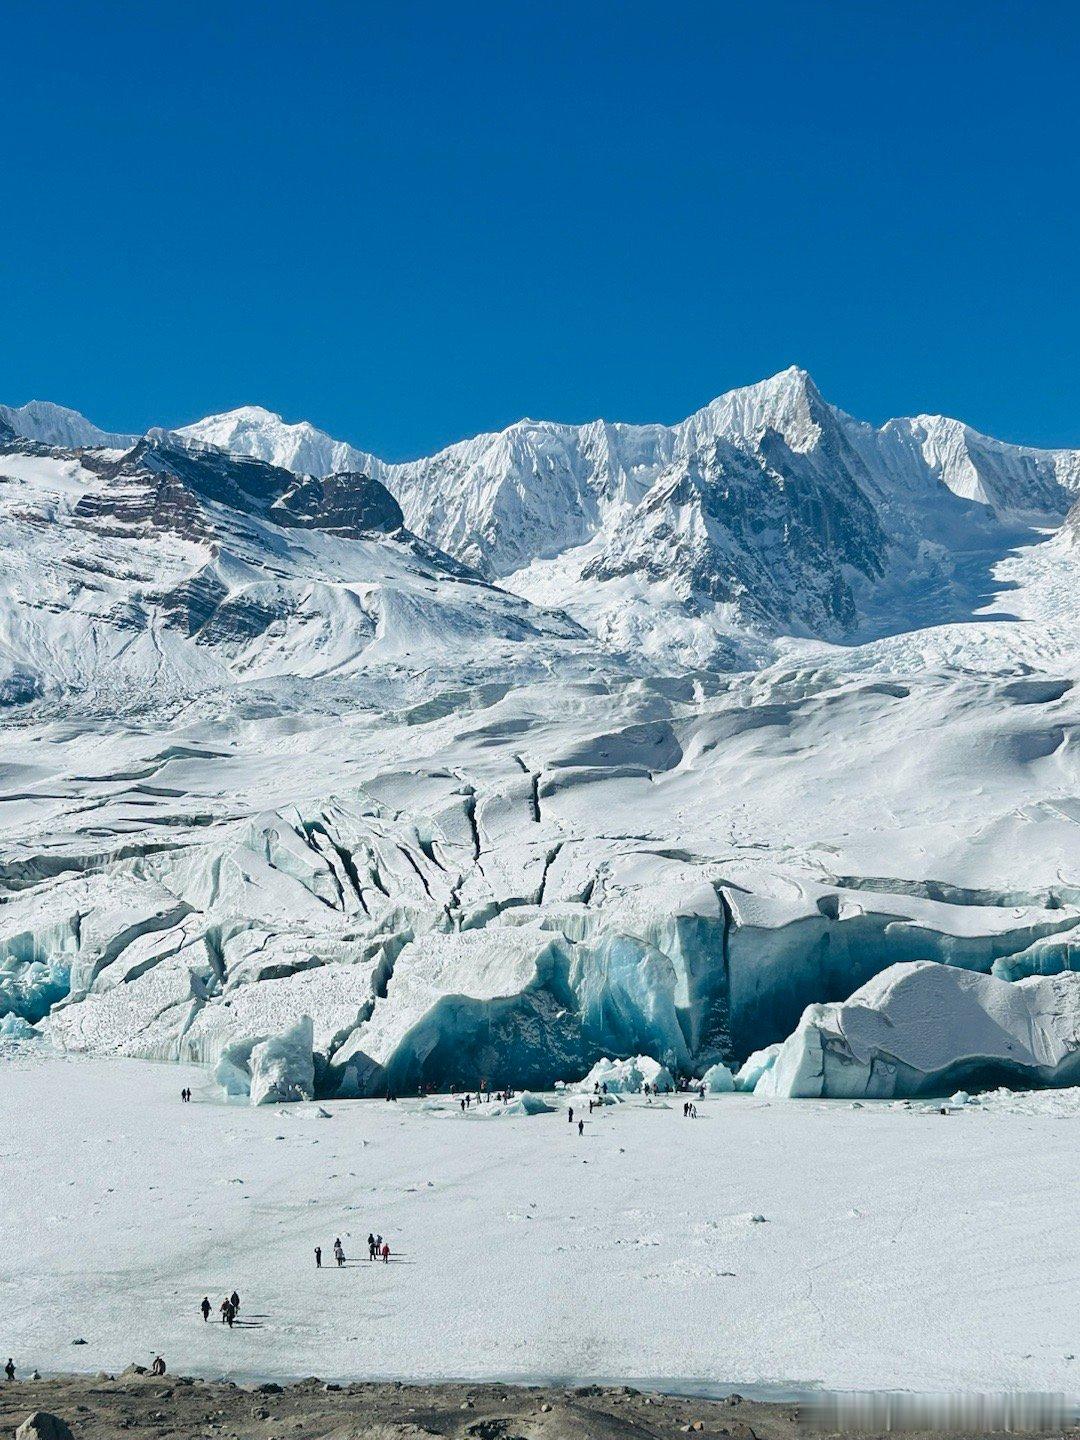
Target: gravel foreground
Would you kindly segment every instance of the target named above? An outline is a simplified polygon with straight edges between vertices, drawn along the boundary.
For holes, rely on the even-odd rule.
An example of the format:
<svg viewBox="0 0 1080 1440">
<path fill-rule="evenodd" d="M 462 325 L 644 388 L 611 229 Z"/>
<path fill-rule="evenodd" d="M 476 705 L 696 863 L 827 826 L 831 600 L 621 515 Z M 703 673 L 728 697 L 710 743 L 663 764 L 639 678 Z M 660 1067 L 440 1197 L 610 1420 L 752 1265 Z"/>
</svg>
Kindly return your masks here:
<svg viewBox="0 0 1080 1440">
<path fill-rule="evenodd" d="M 718 1401 L 639 1391 L 630 1386 L 522 1387 L 512 1385 L 364 1383 L 338 1385 L 311 1378 L 284 1387 L 273 1382 L 246 1384 L 128 1373 L 115 1378 L 74 1376 L 0 1385 L 0 1436 L 10 1437 L 37 1411 L 62 1420 L 77 1440 L 119 1440 L 133 1431 L 162 1440 L 368 1440 L 421 1440 L 428 1436 L 456 1440 L 562 1440 L 566 1437 L 606 1440 L 702 1434 L 732 1440 L 783 1440 L 805 1434 L 881 1435 L 890 1432 L 951 1438 L 1023 1432 L 1046 1437 L 1080 1433 L 1048 1410 L 1028 1409 L 1027 1419 L 1014 1408 L 974 1413 L 960 1427 L 938 1426 L 923 1408 L 896 1412 L 891 1401 L 877 1402 L 877 1413 L 850 1411 L 843 1418 L 826 1405 L 762 1402 L 734 1395 Z M 50 1435 L 47 1422 L 23 1434 Z"/>
</svg>

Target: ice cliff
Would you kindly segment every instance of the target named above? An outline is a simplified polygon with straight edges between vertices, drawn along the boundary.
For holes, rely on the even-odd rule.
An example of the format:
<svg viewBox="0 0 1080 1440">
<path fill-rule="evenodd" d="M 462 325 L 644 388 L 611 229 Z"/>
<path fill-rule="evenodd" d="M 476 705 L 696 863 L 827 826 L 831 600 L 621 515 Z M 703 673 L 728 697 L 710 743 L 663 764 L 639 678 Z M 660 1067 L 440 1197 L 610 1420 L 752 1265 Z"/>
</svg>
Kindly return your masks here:
<svg viewBox="0 0 1080 1440">
<path fill-rule="evenodd" d="M 1073 972 L 1012 982 L 933 963 L 894 965 L 860 988 L 846 1002 L 811 1006 L 756 1084 L 755 1094 L 787 1097 L 880 1098 L 948 1093 L 960 1086 L 1029 1085 L 1071 1085 L 1080 1080 L 1080 974 Z"/>
</svg>

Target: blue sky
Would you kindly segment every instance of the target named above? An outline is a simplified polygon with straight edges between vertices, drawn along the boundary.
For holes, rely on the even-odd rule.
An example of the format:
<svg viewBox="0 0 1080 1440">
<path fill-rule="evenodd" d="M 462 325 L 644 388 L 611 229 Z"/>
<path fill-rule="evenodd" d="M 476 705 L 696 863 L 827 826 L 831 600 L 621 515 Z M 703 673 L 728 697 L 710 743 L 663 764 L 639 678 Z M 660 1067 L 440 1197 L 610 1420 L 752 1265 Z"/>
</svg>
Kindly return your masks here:
<svg viewBox="0 0 1080 1440">
<path fill-rule="evenodd" d="M 275 4 L 8 3 L 0 107 L 0 399 L 55 398 L 113 429 L 178 423 L 244 403 L 262 403 L 396 459 L 517 418 L 676 420 L 725 389 L 801 363 L 832 401 L 867 419 L 926 410 L 949 412 L 1005 439 L 1080 445 L 1080 114 L 1080 14 L 1068 4 L 593 2 Z"/>
</svg>

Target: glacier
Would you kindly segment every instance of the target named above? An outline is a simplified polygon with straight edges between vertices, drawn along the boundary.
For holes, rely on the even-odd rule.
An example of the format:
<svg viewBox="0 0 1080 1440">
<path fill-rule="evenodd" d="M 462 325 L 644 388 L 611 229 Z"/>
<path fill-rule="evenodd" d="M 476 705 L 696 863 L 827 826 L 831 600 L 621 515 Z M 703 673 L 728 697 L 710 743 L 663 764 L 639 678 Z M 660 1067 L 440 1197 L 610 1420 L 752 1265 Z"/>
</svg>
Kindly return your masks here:
<svg viewBox="0 0 1080 1440">
<path fill-rule="evenodd" d="M 841 1004 L 891 966 L 929 962 L 1015 986 L 1080 970 L 1077 545 L 1080 453 L 1009 446 L 932 415 L 868 427 L 828 404 L 803 370 L 727 394 L 677 426 L 521 424 L 400 466 L 256 408 L 141 437 L 108 434 L 60 406 L 0 407 L 0 727 L 0 1014 L 17 1017 L 66 1050 L 233 1067 L 250 1094 L 252 1051 L 310 1022 L 310 1068 L 296 1085 L 324 1099 L 459 1085 L 540 1090 L 643 1055 L 676 1077 L 734 1070 L 738 1090 L 764 1082 L 809 1005 Z"/>
<path fill-rule="evenodd" d="M 249 1101 L 254 1105 L 311 1100 L 314 1094 L 313 1027 L 310 1017 L 302 1016 L 287 1031 L 256 1042 L 246 1057 Z M 219 1063 L 218 1074 L 220 1078 L 223 1067 L 237 1066 L 238 1056 L 230 1049 Z"/>
<path fill-rule="evenodd" d="M 784 1097 L 881 1098 L 946 1094 L 956 1085 L 987 1088 L 1005 1083 L 1075 1085 L 1080 1077 L 1080 974 L 1068 972 L 1052 977 L 1030 977 L 1015 983 L 930 962 L 892 966 L 861 987 L 846 1002 L 811 1006 L 754 1087 L 755 1095 Z"/>
</svg>

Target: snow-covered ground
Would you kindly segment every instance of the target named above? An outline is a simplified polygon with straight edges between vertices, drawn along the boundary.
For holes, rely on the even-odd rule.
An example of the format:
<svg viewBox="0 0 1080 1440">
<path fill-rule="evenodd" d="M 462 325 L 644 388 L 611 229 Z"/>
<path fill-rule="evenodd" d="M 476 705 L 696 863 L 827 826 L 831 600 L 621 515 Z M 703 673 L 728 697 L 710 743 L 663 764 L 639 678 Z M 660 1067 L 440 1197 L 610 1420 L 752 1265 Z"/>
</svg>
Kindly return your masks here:
<svg viewBox="0 0 1080 1440">
<path fill-rule="evenodd" d="M 31 1046 L 6 1059 L 0 1091 L 4 1245 L 0 1253 L 0 1342 L 22 1368 L 112 1370 L 161 1350 L 173 1370 L 260 1376 L 597 1377 L 874 1389 L 1080 1392 L 1080 1239 L 1072 1212 L 1080 1181 L 1080 1091 L 1004 1097 L 942 1115 L 931 1105 L 764 1102 L 736 1094 L 699 1100 L 699 1120 L 683 1120 L 680 1105 L 630 1097 L 593 1115 L 580 1139 L 564 1112 L 489 1118 L 442 1102 L 325 1101 L 326 1120 L 311 1105 L 257 1110 L 211 1102 L 205 1071 L 129 1060 L 45 1058 Z M 205 1293 L 215 1306 L 234 1285 L 242 1296 L 241 1326 L 204 1325 L 196 1308 Z M 383 1232 L 395 1254 L 387 1267 L 362 1259 L 368 1229 Z M 330 1248 L 340 1234 L 351 1263 L 335 1269 Z M 184 1081 L 195 1087 L 195 1104 L 180 1105 Z M 314 1245 L 324 1248 L 324 1269 L 314 1269 Z"/>
</svg>

